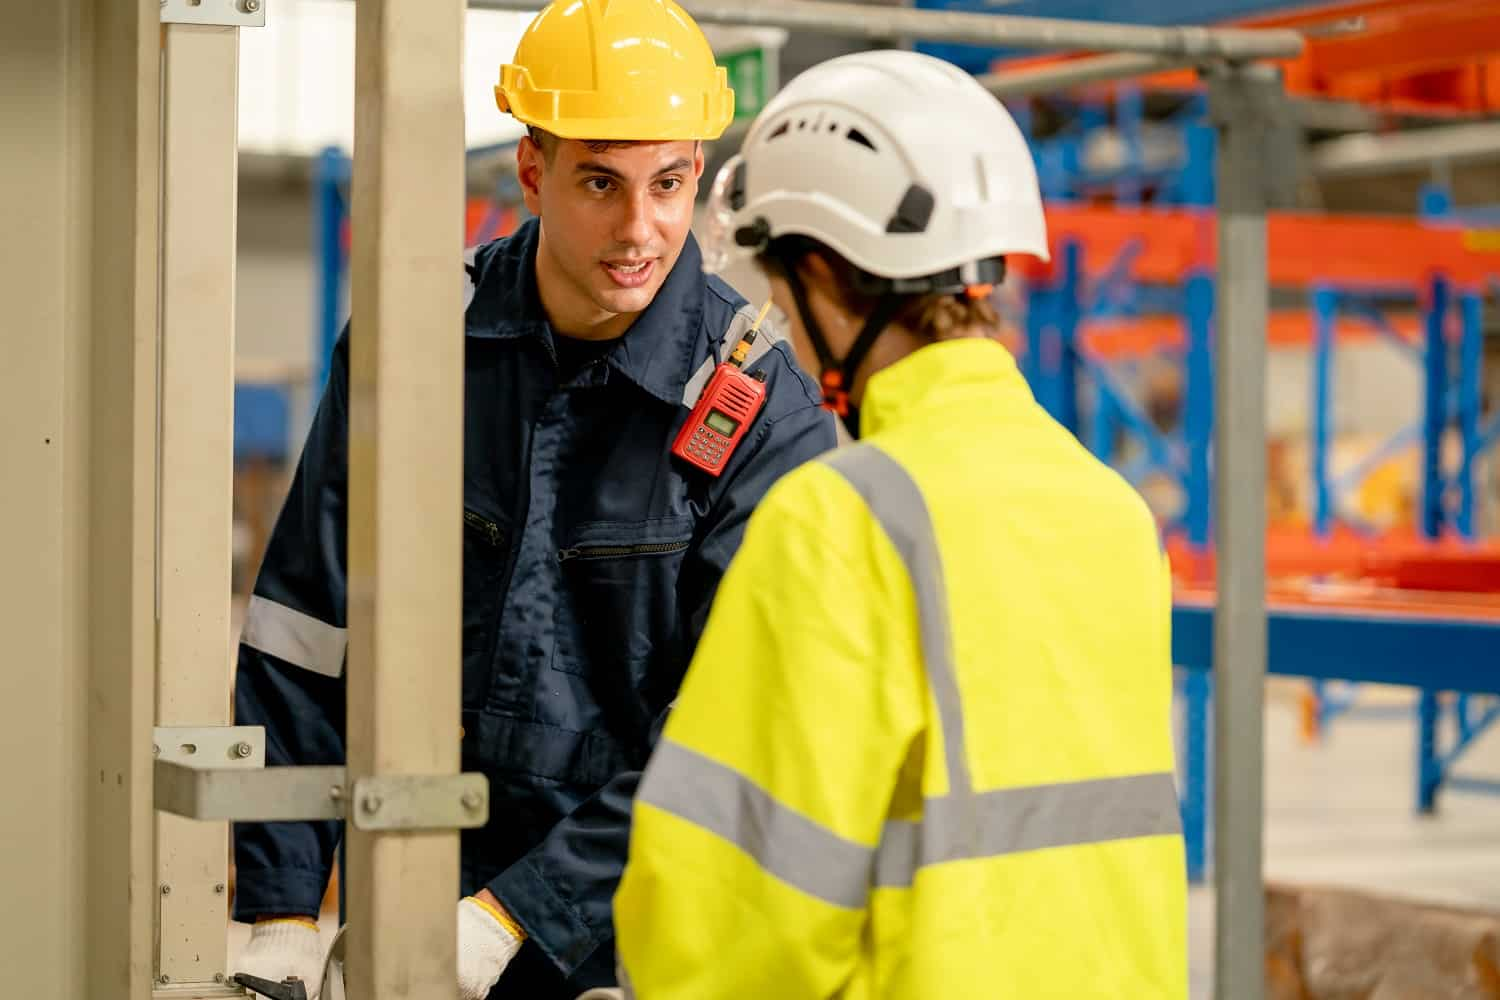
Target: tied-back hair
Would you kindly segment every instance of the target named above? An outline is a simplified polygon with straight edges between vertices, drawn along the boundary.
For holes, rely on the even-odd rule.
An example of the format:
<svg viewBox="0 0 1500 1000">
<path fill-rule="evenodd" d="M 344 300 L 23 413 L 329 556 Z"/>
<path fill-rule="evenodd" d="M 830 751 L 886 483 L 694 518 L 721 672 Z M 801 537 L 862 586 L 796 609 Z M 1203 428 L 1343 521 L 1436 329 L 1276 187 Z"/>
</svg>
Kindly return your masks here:
<svg viewBox="0 0 1500 1000">
<path fill-rule="evenodd" d="M 905 294 L 891 322 L 934 342 L 968 335 L 977 328 L 993 335 L 1001 330 L 1000 318 L 988 296 L 973 298 L 964 294 Z M 843 304 L 853 313 L 864 317 L 874 311 L 879 297 L 861 289 L 860 271 L 835 251 L 816 239 L 800 235 L 785 235 L 773 239 L 757 259 L 761 266 L 771 274 L 796 264 L 811 253 L 821 256 L 829 265 L 834 275 Z"/>
</svg>

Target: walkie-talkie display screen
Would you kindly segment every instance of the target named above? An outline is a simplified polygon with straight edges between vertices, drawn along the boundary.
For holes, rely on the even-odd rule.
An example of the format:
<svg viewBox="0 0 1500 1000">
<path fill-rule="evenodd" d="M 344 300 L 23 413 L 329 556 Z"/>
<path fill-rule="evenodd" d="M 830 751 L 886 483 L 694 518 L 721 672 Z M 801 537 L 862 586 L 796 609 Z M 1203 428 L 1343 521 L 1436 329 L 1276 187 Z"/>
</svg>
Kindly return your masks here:
<svg viewBox="0 0 1500 1000">
<path fill-rule="evenodd" d="M 726 436 L 732 436 L 739 426 L 739 422 L 733 419 L 721 411 L 717 410 L 711 410 L 703 421 L 709 428 Z"/>
</svg>

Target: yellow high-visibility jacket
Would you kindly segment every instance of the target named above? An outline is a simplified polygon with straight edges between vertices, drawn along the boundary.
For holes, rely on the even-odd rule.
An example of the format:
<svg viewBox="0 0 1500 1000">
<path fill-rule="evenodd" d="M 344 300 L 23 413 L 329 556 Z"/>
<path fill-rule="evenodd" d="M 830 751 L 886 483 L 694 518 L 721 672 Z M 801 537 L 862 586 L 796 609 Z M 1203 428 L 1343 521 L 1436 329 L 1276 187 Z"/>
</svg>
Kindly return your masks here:
<svg viewBox="0 0 1500 1000">
<path fill-rule="evenodd" d="M 963 998 L 1186 998 L 1186 889 L 1171 732 L 1170 577 L 1152 517 L 1138 495 L 1038 407 L 1005 348 L 988 340 L 963 340 L 928 346 L 870 378 L 862 415 L 865 438 L 787 474 L 764 499 L 720 588 L 702 640 L 635 801 L 629 859 L 614 906 L 622 985 L 639 1000 Z"/>
</svg>

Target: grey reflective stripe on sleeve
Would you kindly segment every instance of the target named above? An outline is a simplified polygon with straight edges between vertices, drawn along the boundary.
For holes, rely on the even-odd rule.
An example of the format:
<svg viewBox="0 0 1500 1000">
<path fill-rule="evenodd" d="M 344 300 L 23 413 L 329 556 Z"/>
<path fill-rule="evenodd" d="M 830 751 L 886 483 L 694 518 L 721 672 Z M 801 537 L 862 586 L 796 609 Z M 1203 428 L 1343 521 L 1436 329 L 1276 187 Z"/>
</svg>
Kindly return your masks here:
<svg viewBox="0 0 1500 1000">
<path fill-rule="evenodd" d="M 965 795 L 972 788 L 964 750 L 964 724 L 952 649 L 950 623 L 941 560 L 927 505 L 916 483 L 898 463 L 873 445 L 865 444 L 836 450 L 820 459 L 846 479 L 860 495 L 897 550 L 906 565 L 915 595 L 922 653 L 942 726 L 950 795 Z"/>
<path fill-rule="evenodd" d="M 463 309 L 466 311 L 476 294 L 477 286 L 473 270 L 476 265 L 478 246 L 467 248 L 463 255 L 464 268 Z"/>
<path fill-rule="evenodd" d="M 758 311 L 747 305 L 737 311 L 724 335 L 716 346 L 713 355 L 704 360 L 685 385 L 682 401 L 684 406 L 692 408 L 697 402 L 718 364 L 727 358 L 754 321 Z M 768 316 L 760 328 L 743 364 L 746 370 L 771 350 L 774 344 L 784 339 L 784 334 Z"/>
<path fill-rule="evenodd" d="M 321 621 L 304 613 L 259 596 L 252 596 L 249 601 L 240 641 L 253 648 L 310 671 L 330 677 L 339 677 L 342 673 L 347 640 L 347 630 Z"/>
<path fill-rule="evenodd" d="M 879 887 L 909 887 L 917 869 L 945 862 L 992 857 L 1029 851 L 1180 833 L 1179 803 L 1172 774 L 1156 773 L 988 791 L 969 797 L 926 799 L 921 820 L 887 822 L 875 860 L 875 884 Z M 972 814 L 978 833 L 977 844 L 964 844 L 965 826 Z"/>
<path fill-rule="evenodd" d="M 701 827 L 744 851 L 766 872 L 809 895 L 836 906 L 857 910 L 865 904 L 870 884 L 874 849 L 848 840 L 779 803 L 738 772 L 679 744 L 664 739 L 658 746 L 646 770 L 637 796 L 639 800 Z"/>
</svg>

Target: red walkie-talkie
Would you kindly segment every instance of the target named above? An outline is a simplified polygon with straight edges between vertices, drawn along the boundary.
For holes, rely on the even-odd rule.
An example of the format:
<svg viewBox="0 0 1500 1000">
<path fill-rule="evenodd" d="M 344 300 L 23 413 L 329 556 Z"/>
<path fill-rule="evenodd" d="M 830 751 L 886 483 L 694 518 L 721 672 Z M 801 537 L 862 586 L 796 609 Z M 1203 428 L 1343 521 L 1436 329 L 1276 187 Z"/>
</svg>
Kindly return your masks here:
<svg viewBox="0 0 1500 1000">
<path fill-rule="evenodd" d="M 718 365 L 672 445 L 672 453 L 713 476 L 719 475 L 732 457 L 735 449 L 765 402 L 764 373 L 746 374 L 741 367 L 771 304 L 769 300 L 727 360 Z"/>
</svg>

